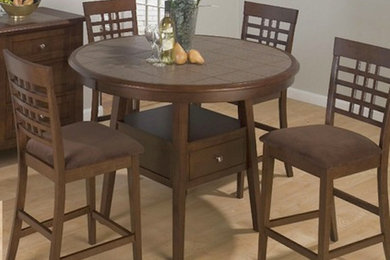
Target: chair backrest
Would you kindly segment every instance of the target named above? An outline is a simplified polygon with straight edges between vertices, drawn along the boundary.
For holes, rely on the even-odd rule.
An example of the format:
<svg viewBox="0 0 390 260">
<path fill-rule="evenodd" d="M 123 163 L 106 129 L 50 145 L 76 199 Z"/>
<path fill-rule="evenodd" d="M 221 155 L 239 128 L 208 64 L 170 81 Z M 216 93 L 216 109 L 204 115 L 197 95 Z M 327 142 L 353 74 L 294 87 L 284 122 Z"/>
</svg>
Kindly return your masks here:
<svg viewBox="0 0 390 260">
<path fill-rule="evenodd" d="M 381 127 L 380 146 L 383 148 L 388 146 L 389 140 L 390 130 L 389 126 L 390 98 L 389 92 L 390 88 L 390 49 L 383 48 L 367 44 L 339 38 L 335 38 L 334 47 L 334 52 L 327 105 L 326 124 L 333 125 L 335 112 L 376 126 Z"/>
<path fill-rule="evenodd" d="M 84 15 L 85 15 L 88 38 L 88 42 L 93 42 L 108 39 L 126 36 L 138 35 L 138 31 L 136 9 L 136 4 L 135 0 L 105 0 L 103 1 L 99 1 L 83 2 Z"/>
<path fill-rule="evenodd" d="M 8 75 L 9 85 L 14 115 L 15 128 L 17 133 L 18 151 L 25 151 L 27 140 L 33 139 L 46 145 L 53 149 L 53 159 L 55 168 L 64 167 L 63 145 L 61 136 L 59 115 L 55 95 L 52 68 L 33 63 L 25 60 L 17 56 L 5 49 L 3 53 Z"/>
<path fill-rule="evenodd" d="M 278 48 L 291 53 L 294 35 L 298 14 L 298 10 L 256 3 L 245 1 L 244 6 L 244 15 L 242 29 L 241 39 L 256 41 L 260 43 Z"/>
</svg>

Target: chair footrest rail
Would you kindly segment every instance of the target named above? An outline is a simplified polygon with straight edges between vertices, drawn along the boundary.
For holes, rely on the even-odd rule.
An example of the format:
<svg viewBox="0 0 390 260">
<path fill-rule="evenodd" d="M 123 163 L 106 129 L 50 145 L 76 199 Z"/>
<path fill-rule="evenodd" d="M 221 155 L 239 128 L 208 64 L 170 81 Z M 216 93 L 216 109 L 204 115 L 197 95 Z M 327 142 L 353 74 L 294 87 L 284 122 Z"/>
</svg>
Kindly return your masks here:
<svg viewBox="0 0 390 260">
<path fill-rule="evenodd" d="M 276 227 L 278 226 L 290 224 L 302 221 L 308 220 L 319 217 L 319 210 L 315 210 L 307 212 L 298 214 L 296 214 L 279 218 L 270 220 L 269 226 L 272 227 Z"/>
<path fill-rule="evenodd" d="M 78 251 L 62 257 L 59 259 L 74 260 L 83 259 L 100 253 L 135 241 L 135 235 L 131 232 L 125 228 L 94 210 L 92 210 L 92 217 L 99 222 L 104 225 L 108 227 L 115 232 L 122 236 L 121 237 L 93 246 L 83 250 Z M 22 229 L 21 233 L 21 237 L 26 236 L 33 233 L 38 232 L 40 233 L 48 239 L 51 240 L 52 236 L 52 232 L 49 228 L 53 225 L 53 218 L 40 222 L 36 219 L 23 210 L 18 210 L 18 217 L 30 226 Z M 67 221 L 89 213 L 89 206 L 85 206 L 69 212 L 64 215 L 64 221 Z"/>
<path fill-rule="evenodd" d="M 384 234 L 378 234 L 349 244 L 339 247 L 329 251 L 329 255 L 330 259 L 336 258 L 346 254 L 348 254 L 376 244 L 384 242 Z M 281 243 L 286 246 L 295 251 L 310 259 L 317 259 L 318 255 L 314 252 L 309 249 L 286 237 L 280 233 L 270 228 L 266 228 L 266 235 Z"/>
<path fill-rule="evenodd" d="M 379 215 L 379 207 L 372 204 L 368 202 L 354 196 L 338 189 L 334 188 L 333 194 L 337 197 L 357 206 L 370 212 L 374 214 Z"/>
<path fill-rule="evenodd" d="M 18 216 L 24 221 L 30 225 L 30 226 L 22 229 L 21 234 L 20 236 L 23 237 L 32 234 L 40 231 L 35 227 L 39 227 L 40 230 L 45 229 L 47 229 L 52 226 L 53 222 L 53 218 L 40 222 L 31 216 L 27 213 L 23 211 L 19 211 Z M 88 210 L 88 206 L 85 206 L 69 212 L 65 214 L 64 219 L 65 222 L 81 216 L 87 214 Z M 21 215 L 26 215 L 30 218 L 32 218 L 30 220 L 26 220 L 23 216 L 22 218 Z M 32 224 L 27 221 L 32 221 L 38 225 L 31 225 Z M 47 237 L 46 235 L 43 236 Z"/>
</svg>

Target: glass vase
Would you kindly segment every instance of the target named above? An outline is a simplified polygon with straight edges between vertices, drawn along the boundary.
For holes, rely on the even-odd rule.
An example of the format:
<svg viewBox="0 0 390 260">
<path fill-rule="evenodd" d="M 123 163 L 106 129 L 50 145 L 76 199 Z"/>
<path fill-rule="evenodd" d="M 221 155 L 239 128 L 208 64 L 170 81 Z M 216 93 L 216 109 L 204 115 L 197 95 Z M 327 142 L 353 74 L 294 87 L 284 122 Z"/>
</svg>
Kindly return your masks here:
<svg viewBox="0 0 390 260">
<path fill-rule="evenodd" d="M 174 22 L 175 38 L 178 43 L 188 52 L 192 47 L 192 39 L 195 33 L 198 9 L 197 4 L 192 0 L 173 0 L 171 8 L 171 16 Z"/>
</svg>

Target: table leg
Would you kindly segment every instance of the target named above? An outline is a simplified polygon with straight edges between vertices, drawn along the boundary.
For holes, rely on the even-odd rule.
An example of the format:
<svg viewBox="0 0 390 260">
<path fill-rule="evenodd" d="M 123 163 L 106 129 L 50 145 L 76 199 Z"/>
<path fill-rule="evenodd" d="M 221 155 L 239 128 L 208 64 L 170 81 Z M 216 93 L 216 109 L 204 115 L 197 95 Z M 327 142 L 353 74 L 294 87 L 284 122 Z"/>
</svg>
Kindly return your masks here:
<svg viewBox="0 0 390 260">
<path fill-rule="evenodd" d="M 241 122 L 241 125 L 246 127 L 246 133 L 247 143 L 246 147 L 247 151 L 247 172 L 248 184 L 250 199 L 252 217 L 253 229 L 258 232 L 259 222 L 259 208 L 260 198 L 259 175 L 256 145 L 255 127 L 254 122 L 253 103 L 250 99 L 245 101 L 239 101 L 239 118 Z"/>
<path fill-rule="evenodd" d="M 172 199 L 173 208 L 172 206 L 173 226 L 173 260 L 180 260 L 184 259 L 185 222 L 185 206 L 186 198 L 187 178 L 189 169 L 188 165 L 187 156 L 188 129 L 189 119 L 189 105 L 185 103 L 173 103 L 173 132 L 172 139 L 174 150 L 175 166 L 173 174 L 171 179 L 173 192 Z"/>
<path fill-rule="evenodd" d="M 100 211 L 104 216 L 109 217 L 111 208 L 115 178 L 115 172 L 111 172 L 104 175 L 101 203 Z M 126 99 L 115 96 L 113 98 L 111 118 L 110 125 L 111 128 L 117 129 L 117 124 L 118 120 L 122 120 L 126 111 L 126 103 L 127 103 Z"/>
</svg>

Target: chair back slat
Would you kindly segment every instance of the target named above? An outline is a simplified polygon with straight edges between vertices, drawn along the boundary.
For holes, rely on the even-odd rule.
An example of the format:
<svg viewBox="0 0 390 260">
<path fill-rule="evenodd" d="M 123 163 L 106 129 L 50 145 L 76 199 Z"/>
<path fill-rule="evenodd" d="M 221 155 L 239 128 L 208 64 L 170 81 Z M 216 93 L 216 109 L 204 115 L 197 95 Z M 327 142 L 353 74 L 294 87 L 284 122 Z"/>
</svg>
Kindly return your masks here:
<svg viewBox="0 0 390 260">
<path fill-rule="evenodd" d="M 25 104 L 23 100 L 16 96 L 14 96 L 13 99 L 14 102 L 16 102 L 16 104 L 22 106 L 24 104 L 29 110 L 38 114 L 42 117 L 49 117 L 49 111 L 46 109 L 40 108 L 36 108 L 38 107 L 30 105 L 26 103 Z"/>
<path fill-rule="evenodd" d="M 54 167 L 64 167 L 62 139 L 60 129 L 60 124 L 54 89 L 54 83 L 52 69 L 48 67 L 26 61 L 18 57 L 5 49 L 3 52 L 8 74 L 9 85 L 14 114 L 15 128 L 17 132 L 17 137 L 24 140 L 33 139 L 46 145 L 52 148 L 53 152 Z M 26 145 L 18 143 L 18 148 L 24 150 Z M 23 147 L 19 147 L 21 144 Z"/>
<path fill-rule="evenodd" d="M 43 135 L 44 134 L 39 134 L 39 135 L 32 133 L 32 131 L 31 130 L 26 128 L 23 124 L 20 124 L 19 127 L 19 131 L 20 131 L 29 138 L 31 138 L 39 141 L 44 144 L 48 146 L 51 146 L 52 144 L 51 140 L 47 138 L 42 137 Z"/>
<path fill-rule="evenodd" d="M 385 130 L 388 128 L 389 121 L 390 89 L 390 50 L 383 48 L 371 45 L 339 38 L 336 37 L 334 45 L 334 54 L 328 99 L 326 123 L 333 125 L 334 121 L 334 114 L 339 113 L 382 128 L 381 143 L 389 138 Z"/>
<path fill-rule="evenodd" d="M 83 2 L 84 13 L 86 21 L 86 25 L 89 42 L 94 42 L 102 40 L 134 35 L 138 35 L 138 30 L 136 10 L 136 4 L 134 0 L 105 0 L 103 1 L 99 1 Z"/>
<path fill-rule="evenodd" d="M 260 43 L 282 49 L 290 53 L 291 53 L 294 35 L 298 14 L 298 10 L 262 4 L 245 1 L 244 6 L 244 14 L 241 38 L 245 40 L 254 40 Z"/>
</svg>

